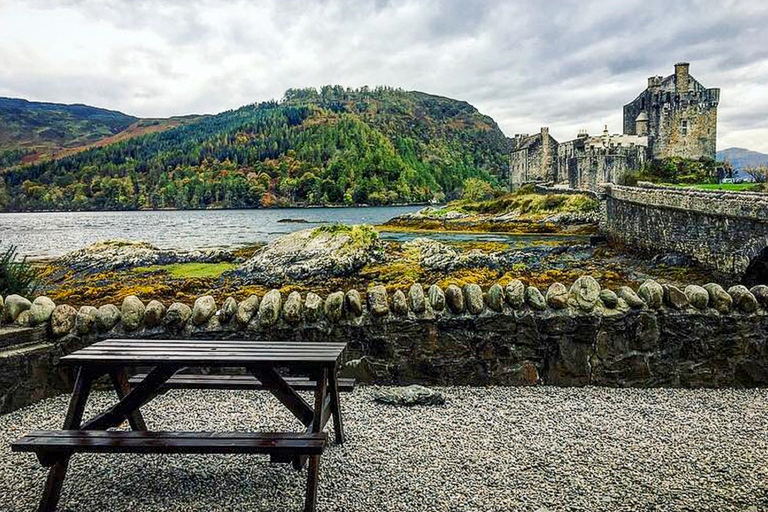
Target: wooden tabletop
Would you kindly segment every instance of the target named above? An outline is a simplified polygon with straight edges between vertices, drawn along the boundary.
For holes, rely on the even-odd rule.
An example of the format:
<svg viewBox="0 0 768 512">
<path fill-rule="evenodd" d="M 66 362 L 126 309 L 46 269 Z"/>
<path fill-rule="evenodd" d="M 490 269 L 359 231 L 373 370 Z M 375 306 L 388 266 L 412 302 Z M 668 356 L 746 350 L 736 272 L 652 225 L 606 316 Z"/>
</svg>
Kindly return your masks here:
<svg viewBox="0 0 768 512">
<path fill-rule="evenodd" d="M 234 366 L 270 363 L 329 365 L 336 363 L 346 347 L 346 343 L 319 343 L 272 341 L 190 340 L 108 339 L 81 349 L 61 358 L 61 362 L 77 365 L 103 364 L 124 365 L 154 365 L 168 363 L 184 365 L 217 366 Z"/>
</svg>

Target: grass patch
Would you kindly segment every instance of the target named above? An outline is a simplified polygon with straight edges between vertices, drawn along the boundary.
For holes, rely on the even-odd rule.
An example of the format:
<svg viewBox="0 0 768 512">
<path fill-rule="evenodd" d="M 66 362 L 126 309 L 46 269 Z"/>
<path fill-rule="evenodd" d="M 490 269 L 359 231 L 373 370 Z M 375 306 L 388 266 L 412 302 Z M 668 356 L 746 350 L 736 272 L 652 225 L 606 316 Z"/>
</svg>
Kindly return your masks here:
<svg viewBox="0 0 768 512">
<path fill-rule="evenodd" d="M 577 194 L 550 194 L 522 193 L 518 191 L 487 200 L 476 202 L 462 200 L 453 202 L 446 206 L 445 210 L 454 210 L 467 213 L 492 214 L 500 214 L 514 211 L 520 215 L 535 214 L 549 214 L 569 212 L 586 212 L 598 210 L 599 205 L 597 201 L 585 195 Z"/>
<path fill-rule="evenodd" d="M 335 224 L 331 224 L 318 227 L 313 230 L 312 235 L 315 236 L 323 233 L 327 233 L 332 235 L 343 234 L 348 235 L 356 247 L 365 247 L 373 243 L 378 237 L 378 232 L 372 226 L 364 224 L 360 225 L 349 225 L 339 223 Z"/>
<path fill-rule="evenodd" d="M 682 186 L 686 188 L 693 188 L 705 190 L 717 190 L 739 192 L 766 192 L 766 189 L 763 184 L 751 183 L 726 183 L 722 184 L 703 184 L 677 185 L 678 186 Z"/>
<path fill-rule="evenodd" d="M 238 265 L 233 263 L 223 262 L 219 263 L 183 263 L 167 265 L 157 265 L 145 267 L 139 267 L 132 270 L 136 273 L 147 273 L 160 271 L 164 272 L 177 279 L 216 278 L 227 271 L 235 269 Z"/>
</svg>

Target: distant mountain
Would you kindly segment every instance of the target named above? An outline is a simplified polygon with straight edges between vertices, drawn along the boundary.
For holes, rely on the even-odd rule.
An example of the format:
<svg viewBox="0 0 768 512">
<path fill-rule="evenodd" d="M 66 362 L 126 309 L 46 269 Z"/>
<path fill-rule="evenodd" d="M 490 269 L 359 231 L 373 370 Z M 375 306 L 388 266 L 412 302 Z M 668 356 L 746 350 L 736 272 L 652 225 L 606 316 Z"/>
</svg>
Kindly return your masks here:
<svg viewBox="0 0 768 512">
<path fill-rule="evenodd" d="M 0 169 L 26 163 L 30 163 L 49 158 L 61 158 L 93 146 L 106 144 L 151 132 L 161 131 L 190 121 L 188 117 L 164 119 L 142 119 L 119 112 L 80 104 L 72 105 L 31 101 L 20 99 L 0 97 Z M 194 118 L 200 116 L 188 116 Z"/>
<path fill-rule="evenodd" d="M 738 170 L 748 167 L 753 166 L 768 165 L 768 154 L 758 152 L 742 148 L 729 148 L 717 152 L 716 156 L 718 161 L 729 161 L 733 167 Z"/>
<path fill-rule="evenodd" d="M 270 101 L 199 119 L 178 127 L 96 147 L 66 157 L 11 169 L 3 174 L 4 189 L 0 189 L 0 208 L 13 211 L 30 210 L 250 207 L 303 204 L 387 204 L 439 200 L 456 195 L 467 178 L 475 177 L 493 182 L 508 169 L 509 142 L 493 120 L 465 102 L 423 93 L 382 87 L 351 90 L 336 85 L 313 89 L 289 89 L 281 102 Z"/>
<path fill-rule="evenodd" d="M 125 129 L 139 119 L 123 113 L 79 104 L 70 105 L 51 103 L 33 102 L 22 99 L 0 97 L 0 151 L 12 149 L 46 150 L 84 145 L 117 133 Z"/>
</svg>

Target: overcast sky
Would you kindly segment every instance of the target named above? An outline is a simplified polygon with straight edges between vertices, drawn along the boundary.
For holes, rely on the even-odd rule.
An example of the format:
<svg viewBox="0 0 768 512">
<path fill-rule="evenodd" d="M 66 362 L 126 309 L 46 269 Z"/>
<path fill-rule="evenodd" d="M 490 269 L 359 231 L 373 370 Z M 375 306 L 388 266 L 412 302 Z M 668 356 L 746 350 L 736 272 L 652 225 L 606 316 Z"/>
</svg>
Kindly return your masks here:
<svg viewBox="0 0 768 512">
<path fill-rule="evenodd" d="M 160 117 L 192 113 L 212 113 L 271 98 L 279 99 L 286 88 L 332 84 L 348 86 L 388 85 L 466 100 L 495 119 L 508 137 L 520 132 L 534 132 L 545 124 L 559 141 L 573 138 L 580 127 L 596 133 L 607 123 L 612 132 L 621 132 L 621 108 L 645 88 L 648 75 L 671 75 L 675 61 L 690 61 L 692 75 L 707 87 L 721 87 L 717 149 L 738 146 L 768 152 L 768 1 L 744 1 L 616 0 L 474 2 L 470 0 L 434 2 L 419 0 L 387 1 L 344 0 L 304 1 L 92 0 L 35 1 L 0 0 L 0 96 L 20 97 L 32 100 L 90 104 L 144 117 Z"/>
</svg>

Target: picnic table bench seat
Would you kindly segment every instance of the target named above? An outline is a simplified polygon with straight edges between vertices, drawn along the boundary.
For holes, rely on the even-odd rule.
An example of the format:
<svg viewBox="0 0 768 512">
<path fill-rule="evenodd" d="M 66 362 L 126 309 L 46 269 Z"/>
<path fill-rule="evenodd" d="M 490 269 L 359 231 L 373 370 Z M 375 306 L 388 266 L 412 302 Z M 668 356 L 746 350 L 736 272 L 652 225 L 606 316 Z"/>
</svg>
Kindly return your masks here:
<svg viewBox="0 0 768 512">
<path fill-rule="evenodd" d="M 222 375 L 183 373 L 178 373 L 163 384 L 161 389 L 165 391 L 171 389 L 213 389 L 236 390 L 257 390 L 270 389 L 258 379 L 251 375 Z M 318 382 L 306 377 L 284 377 L 285 382 L 289 384 L 294 390 L 315 390 Z M 356 382 L 354 378 L 338 378 L 338 392 L 350 392 L 354 390 Z M 129 383 L 133 386 L 139 384 L 146 378 L 147 374 L 139 373 L 129 379 Z"/>
<path fill-rule="evenodd" d="M 51 466 L 59 457 L 79 453 L 128 453 L 199 454 L 273 454 L 280 457 L 299 455 L 309 456 L 322 454 L 327 443 L 327 433 L 297 433 L 203 432 L 125 431 L 82 430 L 35 430 L 11 444 L 12 452 L 34 452 L 44 466 Z"/>
</svg>

